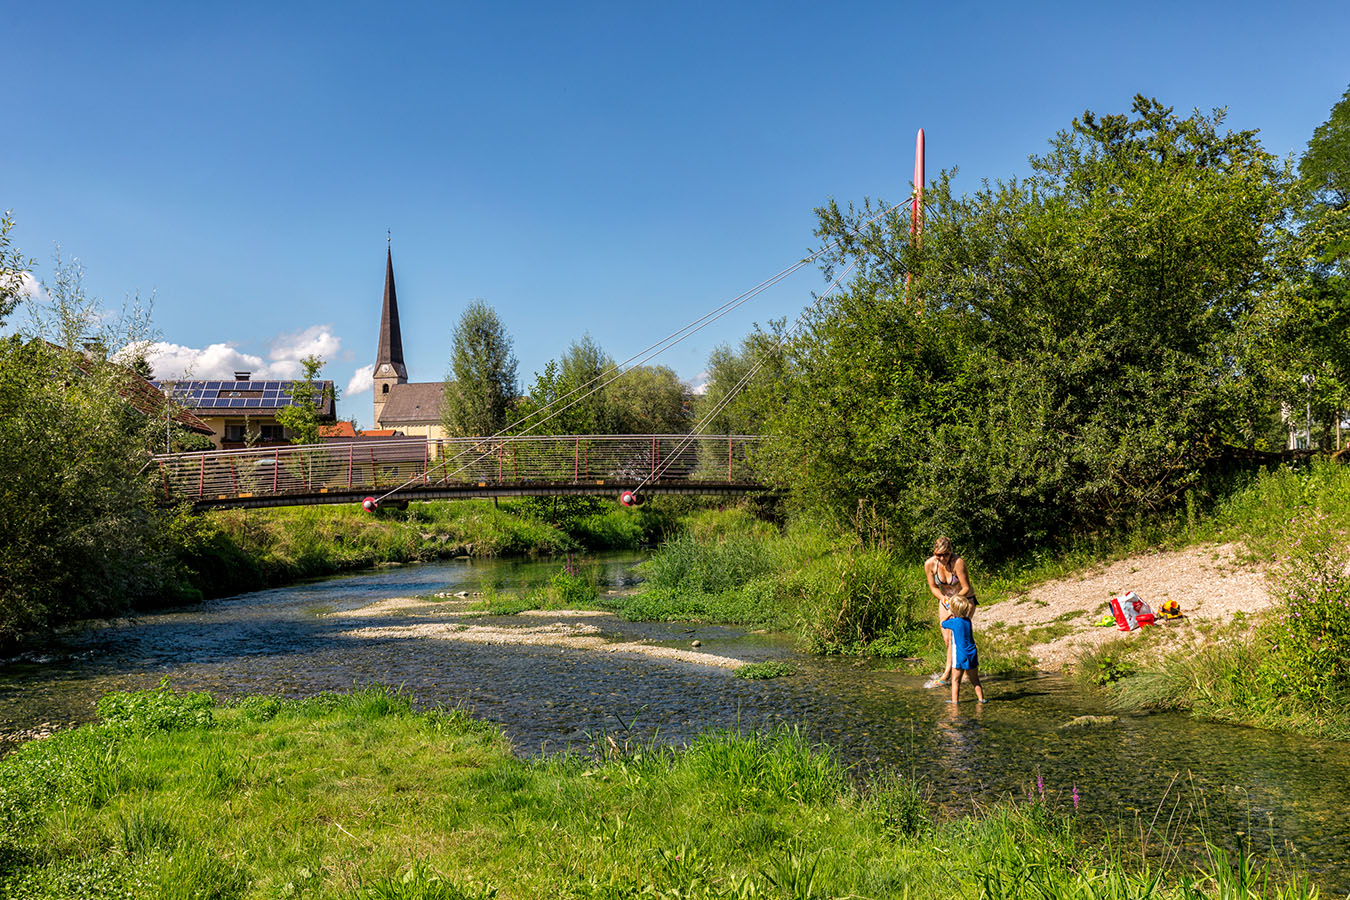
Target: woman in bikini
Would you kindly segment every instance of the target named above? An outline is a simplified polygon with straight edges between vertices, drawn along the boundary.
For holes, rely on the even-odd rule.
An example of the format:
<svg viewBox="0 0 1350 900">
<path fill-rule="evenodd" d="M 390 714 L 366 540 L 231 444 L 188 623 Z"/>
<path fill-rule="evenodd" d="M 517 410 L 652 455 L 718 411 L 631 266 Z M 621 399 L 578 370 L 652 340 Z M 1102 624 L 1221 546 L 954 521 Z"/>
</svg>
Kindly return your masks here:
<svg viewBox="0 0 1350 900">
<path fill-rule="evenodd" d="M 951 599 L 958 595 L 968 598 L 973 604 L 977 603 L 974 592 L 970 585 L 966 564 L 963 559 L 954 553 L 950 539 L 941 536 L 934 544 L 932 556 L 925 562 L 924 566 L 928 588 L 938 603 L 939 625 L 953 614 L 951 607 Z M 952 632 L 941 628 L 946 648 L 946 662 L 942 673 L 930 686 L 946 685 L 950 680 L 953 664 L 953 651 Z"/>
</svg>

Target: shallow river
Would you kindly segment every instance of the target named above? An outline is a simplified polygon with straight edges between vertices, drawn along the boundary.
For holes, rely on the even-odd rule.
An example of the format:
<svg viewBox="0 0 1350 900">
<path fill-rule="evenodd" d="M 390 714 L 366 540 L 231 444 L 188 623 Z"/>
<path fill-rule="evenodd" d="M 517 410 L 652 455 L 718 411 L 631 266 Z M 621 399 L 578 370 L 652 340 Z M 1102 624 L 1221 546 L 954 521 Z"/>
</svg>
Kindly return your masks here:
<svg viewBox="0 0 1350 900">
<path fill-rule="evenodd" d="M 0 732 L 90 720 L 96 699 L 109 690 L 149 688 L 167 674 L 175 687 L 232 695 L 264 693 L 298 696 L 374 683 L 403 686 L 425 704 L 463 705 L 481 717 L 501 723 L 522 755 L 588 747 L 599 734 L 680 744 L 706 729 L 796 725 L 835 748 L 843 762 L 863 774 L 883 767 L 919 777 L 948 809 L 968 809 L 1008 795 L 1026 799 L 1029 791 L 1070 813 L 1075 785 L 1081 804 L 1078 814 L 1142 834 L 1151 854 L 1178 844 L 1168 836 L 1200 824 L 1211 841 L 1230 847 L 1245 843 L 1303 865 L 1332 897 L 1350 891 L 1350 745 L 1198 722 L 1173 714 L 1126 716 L 1111 724 L 1064 728 L 1074 716 L 1109 712 L 1064 679 L 1052 676 L 986 679 L 988 704 L 951 710 L 942 691 L 923 689 L 923 679 L 841 660 L 801 656 L 784 637 L 724 627 L 631 623 L 608 617 L 585 620 L 611 637 L 686 648 L 699 639 L 700 651 L 748 660 L 787 659 L 799 670 L 796 676 L 765 681 L 737 680 L 727 669 L 645 657 L 545 646 L 488 645 L 429 639 L 359 638 L 344 633 L 356 627 L 408 624 L 400 613 L 356 622 L 326 615 L 388 598 L 539 581 L 558 569 L 558 563 L 464 561 L 391 568 L 211 602 L 202 606 L 122 621 L 69 637 L 57 649 L 0 666 Z M 603 565 L 610 585 L 631 584 L 630 559 L 607 559 Z M 513 624 L 513 619 L 476 619 L 475 624 Z"/>
</svg>

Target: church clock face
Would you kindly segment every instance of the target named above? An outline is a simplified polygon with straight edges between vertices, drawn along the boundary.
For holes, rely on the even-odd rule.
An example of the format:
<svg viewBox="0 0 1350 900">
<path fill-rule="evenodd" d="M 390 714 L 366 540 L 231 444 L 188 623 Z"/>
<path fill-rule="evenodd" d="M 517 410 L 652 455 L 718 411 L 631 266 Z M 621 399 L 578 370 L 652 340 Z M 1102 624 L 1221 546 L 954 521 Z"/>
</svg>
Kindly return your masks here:
<svg viewBox="0 0 1350 900">
<path fill-rule="evenodd" d="M 389 364 L 385 364 L 381 366 L 381 372 L 388 372 L 391 368 Z"/>
</svg>

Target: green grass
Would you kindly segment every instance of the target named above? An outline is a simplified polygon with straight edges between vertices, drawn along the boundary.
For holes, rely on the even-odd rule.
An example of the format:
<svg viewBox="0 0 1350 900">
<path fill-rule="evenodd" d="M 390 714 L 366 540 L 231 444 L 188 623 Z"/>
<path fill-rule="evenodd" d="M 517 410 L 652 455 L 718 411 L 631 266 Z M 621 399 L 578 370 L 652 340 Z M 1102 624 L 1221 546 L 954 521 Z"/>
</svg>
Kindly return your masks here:
<svg viewBox="0 0 1350 900">
<path fill-rule="evenodd" d="M 735 670 L 734 677 L 753 680 L 763 680 L 796 675 L 796 670 L 791 665 L 774 660 L 764 662 L 744 664 Z"/>
<path fill-rule="evenodd" d="M 1164 870 L 1125 860 L 1122 841 L 1092 845 L 1076 827 L 1071 807 L 1007 802 L 955 821 L 937 817 L 915 782 L 889 775 L 857 787 L 833 755 L 790 728 L 769 734 L 707 733 L 682 751 L 598 740 L 596 755 L 517 759 L 498 730 L 456 711 L 414 712 L 408 696 L 372 689 L 296 702 L 263 697 L 212 707 L 209 723 L 194 715 L 199 703 L 162 690 L 110 705 L 139 712 L 119 723 L 88 726 L 22 747 L 0 763 L 0 897 L 409 898 L 663 897 L 670 898 L 911 898 L 990 897 L 1085 898 L 1313 897 L 1314 891 L 1265 862 L 1212 857 L 1206 870 Z"/>
</svg>

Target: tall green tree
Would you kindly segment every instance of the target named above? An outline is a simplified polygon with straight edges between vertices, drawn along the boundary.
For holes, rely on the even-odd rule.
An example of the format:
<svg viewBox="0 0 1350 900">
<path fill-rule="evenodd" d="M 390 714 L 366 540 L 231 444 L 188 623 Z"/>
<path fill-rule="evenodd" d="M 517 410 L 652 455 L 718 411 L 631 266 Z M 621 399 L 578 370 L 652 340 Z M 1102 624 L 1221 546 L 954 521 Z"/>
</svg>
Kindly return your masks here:
<svg viewBox="0 0 1350 900">
<path fill-rule="evenodd" d="M 1350 206 L 1350 86 L 1334 106 L 1327 120 L 1316 128 L 1298 167 L 1300 181 L 1309 194 L 1312 203 L 1323 208 L 1343 210 Z"/>
<path fill-rule="evenodd" d="M 712 416 L 705 429 L 706 433 L 758 435 L 763 431 L 768 417 L 778 399 L 771 385 L 780 380 L 784 356 L 781 345 L 785 321 L 770 322 L 770 332 L 757 327 L 734 348 L 728 344 L 719 345 L 708 355 L 707 378 L 703 393 L 696 399 L 695 410 L 698 420 Z"/>
<path fill-rule="evenodd" d="M 290 404 L 278 411 L 275 419 L 287 430 L 291 443 L 301 445 L 312 445 L 320 442 L 323 419 L 321 415 L 321 404 L 325 398 L 323 392 L 332 390 L 318 380 L 326 361 L 315 355 L 310 355 L 301 360 L 302 370 L 301 378 L 292 382 L 290 394 Z"/>
<path fill-rule="evenodd" d="M 612 426 L 617 434 L 682 434 L 688 432 L 693 423 L 690 390 L 668 366 L 632 366 L 606 388 L 608 405 L 612 415 Z"/>
<path fill-rule="evenodd" d="M 827 271 L 849 261 L 860 267 L 845 293 L 827 302 L 789 353 L 771 426 L 791 438 L 777 466 L 780 478 L 797 487 L 800 499 L 847 518 L 870 502 L 918 545 L 943 532 L 972 542 L 990 556 L 1120 525 L 1143 511 L 1166 509 L 1194 487 L 1226 443 L 1249 443 L 1263 414 L 1260 392 L 1239 366 L 1247 318 L 1277 277 L 1271 263 L 1286 203 L 1287 172 L 1261 147 L 1254 132 L 1224 130 L 1222 111 L 1181 118 L 1155 100 L 1136 97 L 1130 114 L 1098 116 L 1088 111 L 1053 139 L 1049 154 L 1031 159 L 1032 177 L 996 182 L 959 197 L 945 173 L 928 190 L 922 244 L 909 241 L 907 216 L 829 205 L 819 210 L 819 236 L 840 246 L 826 261 Z"/>
<path fill-rule="evenodd" d="M 529 391 L 517 408 L 517 418 L 528 419 L 522 423 L 524 428 L 534 426 L 532 434 L 611 434 L 621 430 L 608 385 L 618 373 L 613 359 L 587 333 L 571 343 L 559 360 L 551 360 L 537 376 Z"/>
<path fill-rule="evenodd" d="M 1325 122 L 1316 128 L 1298 167 L 1301 202 L 1298 209 L 1299 228 L 1291 244 L 1297 279 L 1280 323 L 1279 345 L 1284 348 L 1284 398 L 1295 406 L 1299 398 L 1316 402 L 1318 420 L 1329 425 L 1323 432 L 1341 444 L 1340 420 L 1350 405 L 1350 88 L 1346 89 Z"/>
<path fill-rule="evenodd" d="M 446 380 L 442 421 L 448 434 L 462 436 L 484 436 L 496 434 L 508 424 L 508 414 L 517 394 L 517 362 L 512 350 L 512 340 L 494 309 L 483 301 L 473 301 L 464 311 L 453 334 L 450 373 Z"/>
</svg>

